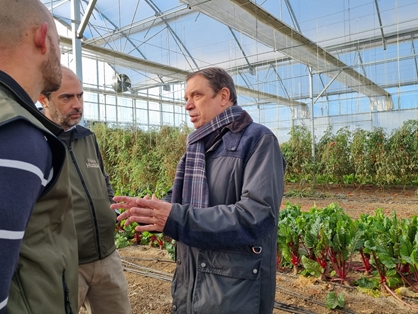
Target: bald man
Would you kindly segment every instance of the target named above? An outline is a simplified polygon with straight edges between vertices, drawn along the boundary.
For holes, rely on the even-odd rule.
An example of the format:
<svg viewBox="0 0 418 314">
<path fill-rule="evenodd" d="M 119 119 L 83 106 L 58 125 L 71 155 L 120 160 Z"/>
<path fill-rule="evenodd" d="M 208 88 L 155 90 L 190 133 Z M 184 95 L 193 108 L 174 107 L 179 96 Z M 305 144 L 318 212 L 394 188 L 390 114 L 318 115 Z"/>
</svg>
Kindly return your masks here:
<svg viewBox="0 0 418 314">
<path fill-rule="evenodd" d="M 83 91 L 81 82 L 74 72 L 62 66 L 62 83 L 60 89 L 54 92 L 40 94 L 39 101 L 43 106 L 45 115 L 65 130 L 58 136 L 67 146 L 67 156 L 70 161 L 70 177 L 73 199 L 73 209 L 77 236 L 79 260 L 78 282 L 79 298 L 78 297 L 79 307 L 84 306 L 89 314 L 100 314 L 104 313 L 121 314 L 131 314 L 131 307 L 128 295 L 128 288 L 119 254 L 115 246 L 114 236 L 116 221 L 116 216 L 114 211 L 110 209 L 110 205 L 113 200 L 114 192 L 104 168 L 103 160 L 97 142 L 95 134 L 85 127 L 78 125 L 82 117 L 83 109 Z"/>
<path fill-rule="evenodd" d="M 62 143 L 56 136 L 62 129 L 52 123 L 37 110 L 35 103 L 41 92 L 51 92 L 60 88 L 61 78 L 59 39 L 53 18 L 45 6 L 39 0 L 0 0 L 0 199 L 0 314 L 53 313 L 73 313 L 78 309 L 77 292 L 77 243 L 71 203 L 71 194 L 65 148 Z"/>
</svg>

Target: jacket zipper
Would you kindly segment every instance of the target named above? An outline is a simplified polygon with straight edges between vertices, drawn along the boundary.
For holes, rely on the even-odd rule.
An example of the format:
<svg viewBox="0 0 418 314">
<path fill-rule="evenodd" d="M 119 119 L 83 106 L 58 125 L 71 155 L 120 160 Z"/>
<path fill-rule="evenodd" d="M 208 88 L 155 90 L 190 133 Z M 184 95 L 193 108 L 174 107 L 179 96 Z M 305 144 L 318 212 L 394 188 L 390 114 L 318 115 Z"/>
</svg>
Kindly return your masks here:
<svg viewBox="0 0 418 314">
<path fill-rule="evenodd" d="M 64 268 L 62 275 L 62 279 L 63 287 L 64 297 L 65 313 L 68 314 L 74 314 L 74 313 L 71 306 L 71 302 L 69 296 L 69 291 L 68 287 L 66 283 L 65 276 L 65 270 Z"/>
<path fill-rule="evenodd" d="M 84 189 L 88 198 L 93 217 L 94 224 L 96 237 L 97 241 L 97 247 L 98 251 L 99 259 L 102 259 L 102 255 L 100 245 L 100 241 L 99 230 L 97 222 L 97 218 L 96 213 L 93 202 L 89 193 L 83 177 L 80 170 L 71 146 L 72 137 L 71 135 L 70 143 L 67 143 L 67 145 L 72 161 L 81 180 Z"/>
</svg>

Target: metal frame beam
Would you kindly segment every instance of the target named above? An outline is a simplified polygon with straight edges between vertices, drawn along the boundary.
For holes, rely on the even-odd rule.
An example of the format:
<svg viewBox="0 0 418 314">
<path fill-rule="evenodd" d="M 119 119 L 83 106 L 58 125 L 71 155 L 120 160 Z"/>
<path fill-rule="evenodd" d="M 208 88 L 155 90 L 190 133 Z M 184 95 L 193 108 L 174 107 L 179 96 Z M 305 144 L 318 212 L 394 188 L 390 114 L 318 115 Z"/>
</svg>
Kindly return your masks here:
<svg viewBox="0 0 418 314">
<path fill-rule="evenodd" d="M 159 15 L 161 15 L 162 11 L 156 6 L 152 0 L 145 0 L 145 1 L 155 12 L 157 16 L 159 16 L 169 30 L 178 45 L 180 49 L 184 50 L 189 58 L 191 59 L 194 64 L 196 69 L 199 69 L 199 67 L 195 60 L 187 48 L 178 36 L 176 32 L 174 31 L 170 25 L 165 19 L 164 17 L 160 17 Z M 184 57 L 187 57 L 184 55 L 183 53 Z"/>
<path fill-rule="evenodd" d="M 176 82 L 184 82 L 186 77 L 190 72 L 148 60 L 138 58 L 113 50 L 89 44 L 82 42 L 83 52 L 89 53 L 100 59 L 102 61 L 115 64 L 115 60 L 118 60 L 120 64 L 128 68 L 161 76 Z M 237 93 L 244 96 L 254 97 L 264 102 L 267 101 L 285 106 L 305 106 L 307 104 L 293 100 L 275 95 L 254 90 L 246 87 L 236 86 Z M 71 39 L 61 36 L 60 37 L 61 45 L 71 49 L 72 46 Z"/>
<path fill-rule="evenodd" d="M 416 55 L 416 51 L 414 43 L 414 39 L 412 37 L 411 39 L 411 45 L 413 54 Z M 418 67 L 417 58 L 415 57 L 414 59 L 415 69 L 417 76 L 418 79 Z"/>
<path fill-rule="evenodd" d="M 83 38 L 84 31 L 87 25 L 92 14 L 94 8 L 97 2 L 97 0 L 90 0 L 85 13 L 77 30 L 77 34 L 76 34 L 79 39 Z"/>
<path fill-rule="evenodd" d="M 285 3 L 287 7 L 290 14 L 290 16 L 295 27 L 300 33 L 302 33 L 301 29 L 297 20 L 296 16 L 290 3 L 289 0 L 285 0 Z"/>
<path fill-rule="evenodd" d="M 245 52 L 241 44 L 238 40 L 238 39 L 235 34 L 232 28 L 228 27 L 234 39 L 242 53 L 245 60 L 248 66 L 248 68 L 250 72 L 250 74 L 254 75 L 254 69 L 249 61 Z"/>
<path fill-rule="evenodd" d="M 380 27 L 382 42 L 384 51 L 385 49 L 386 51 L 386 42 L 383 27 L 380 12 L 377 0 L 374 1 L 375 4 L 378 17 Z"/>
<path fill-rule="evenodd" d="M 356 91 L 369 97 L 384 97 L 387 101 L 391 102 L 391 95 L 382 88 L 369 79 L 354 70 L 316 44 L 273 16 L 262 8 L 251 1 L 247 0 L 215 0 L 202 2 L 201 0 L 182 0 L 182 2 L 190 5 L 192 9 L 205 14 L 218 21 L 261 42 L 266 45 L 298 61 L 311 67 L 316 71 L 321 73 L 326 71 L 331 77 L 343 69 L 337 79 L 340 82 Z M 231 17 L 231 12 L 234 12 L 235 17 Z"/>
<path fill-rule="evenodd" d="M 86 40 L 86 42 L 91 44 L 102 45 L 109 40 L 117 40 L 127 36 L 126 32 L 131 35 L 135 34 L 139 32 L 148 30 L 152 27 L 157 25 L 156 21 L 160 20 L 162 24 L 161 17 L 168 21 L 174 18 L 188 14 L 193 14 L 194 12 L 188 9 L 188 5 L 185 6 L 173 11 L 162 12 L 158 15 L 150 17 L 146 19 L 133 24 L 124 26 L 119 28 L 116 28 L 110 32 L 106 34 Z"/>
</svg>

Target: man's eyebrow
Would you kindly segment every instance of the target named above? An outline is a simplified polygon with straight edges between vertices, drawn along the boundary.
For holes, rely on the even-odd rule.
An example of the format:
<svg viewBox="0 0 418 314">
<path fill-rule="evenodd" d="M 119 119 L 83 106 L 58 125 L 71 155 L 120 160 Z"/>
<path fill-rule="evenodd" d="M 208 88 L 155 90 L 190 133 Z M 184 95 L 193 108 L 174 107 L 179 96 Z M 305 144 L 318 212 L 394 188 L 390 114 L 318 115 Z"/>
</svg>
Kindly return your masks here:
<svg viewBox="0 0 418 314">
<path fill-rule="evenodd" d="M 58 96 L 59 98 L 70 97 L 79 96 L 83 96 L 84 92 L 80 92 L 82 93 L 65 93 Z"/>
<path fill-rule="evenodd" d="M 75 95 L 76 94 L 69 93 L 65 93 L 58 96 L 60 98 L 67 97 L 71 97 Z"/>
</svg>

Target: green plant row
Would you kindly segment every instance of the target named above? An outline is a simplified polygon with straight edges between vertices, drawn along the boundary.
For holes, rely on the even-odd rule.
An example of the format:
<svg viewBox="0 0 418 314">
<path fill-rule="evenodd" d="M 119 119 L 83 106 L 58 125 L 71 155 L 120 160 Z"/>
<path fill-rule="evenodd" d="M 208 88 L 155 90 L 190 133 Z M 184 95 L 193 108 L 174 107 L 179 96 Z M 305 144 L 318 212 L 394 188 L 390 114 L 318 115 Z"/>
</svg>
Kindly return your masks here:
<svg viewBox="0 0 418 314">
<path fill-rule="evenodd" d="M 282 144 L 281 148 L 287 164 L 286 173 L 286 180 L 290 182 L 313 182 L 314 177 L 317 183 L 362 184 L 372 184 L 381 186 L 388 185 L 398 185 L 409 186 L 418 185 L 418 120 L 410 120 L 405 122 L 401 128 L 393 130 L 390 135 L 386 134 L 382 128 L 377 128 L 371 131 L 359 129 L 352 131 L 347 126 L 333 133 L 331 125 L 320 140 L 314 145 L 315 161 L 312 156 L 312 136 L 306 127 L 294 127 L 290 133 L 290 140 Z"/>
<path fill-rule="evenodd" d="M 351 132 L 347 126 L 333 133 L 330 126 L 321 139 L 314 145 L 315 153 L 315 161 L 312 157 L 312 138 L 310 132 L 304 127 L 295 127 L 290 131 L 290 140 L 280 145 L 287 164 L 285 178 L 287 182 L 309 182 L 326 183 L 351 184 L 398 185 L 411 186 L 418 185 L 418 120 L 410 120 L 405 122 L 401 128 L 393 130 L 391 134 L 387 135 L 382 128 L 377 128 L 372 131 L 357 129 Z M 185 150 L 187 135 L 192 131 L 185 126 L 180 128 L 166 126 L 145 131 L 137 128 L 113 128 L 101 123 L 95 123 L 91 128 L 96 134 L 102 153 L 106 169 L 117 195 L 143 195 L 153 193 L 163 195 L 170 187 L 173 181 L 177 164 Z"/>
<path fill-rule="evenodd" d="M 185 150 L 187 136 L 190 132 L 190 129 L 186 127 L 179 128 L 166 126 L 145 131 L 135 127 L 125 128 L 113 128 L 103 123 L 96 123 L 90 128 L 96 135 L 102 155 L 105 167 L 116 195 L 122 195 L 141 196 L 154 193 L 158 196 L 164 195 L 171 186 L 175 175 L 177 164 Z"/>
<path fill-rule="evenodd" d="M 300 206 L 287 203 L 285 208 L 280 211 L 280 219 L 278 229 L 278 268 L 292 268 L 295 273 L 317 277 L 326 281 L 333 281 L 356 286 L 374 295 L 383 289 L 390 292 L 402 286 L 406 286 L 418 291 L 417 285 L 418 279 L 418 220 L 416 215 L 411 218 L 399 219 L 394 211 L 391 217 L 386 217 L 381 209 L 377 209 L 374 215 L 362 214 L 359 219 L 353 220 L 335 203 L 321 209 L 315 207 L 306 212 L 301 211 Z M 359 271 L 363 275 L 358 278 Z"/>
</svg>

